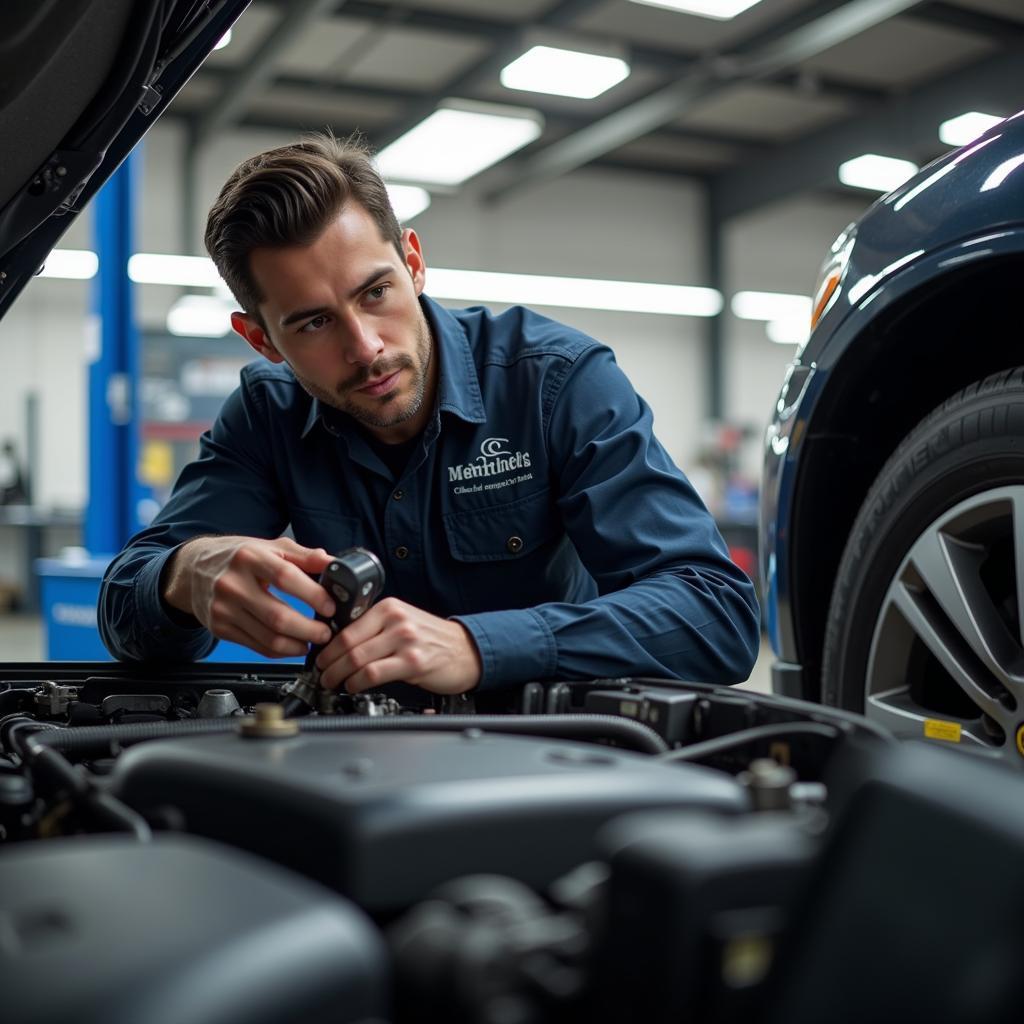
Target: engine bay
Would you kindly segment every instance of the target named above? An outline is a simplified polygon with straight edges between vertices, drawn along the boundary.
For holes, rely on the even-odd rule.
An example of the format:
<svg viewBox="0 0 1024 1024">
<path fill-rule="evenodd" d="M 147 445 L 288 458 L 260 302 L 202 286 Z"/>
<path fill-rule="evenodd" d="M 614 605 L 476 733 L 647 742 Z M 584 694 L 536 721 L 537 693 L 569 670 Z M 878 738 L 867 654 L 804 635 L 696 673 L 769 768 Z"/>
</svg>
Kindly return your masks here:
<svg viewBox="0 0 1024 1024">
<path fill-rule="evenodd" d="M 821 920 L 816 908 L 860 885 L 865 865 L 892 865 L 891 843 L 904 851 L 917 839 L 902 827 L 949 773 L 991 772 L 992 765 L 901 744 L 857 714 L 724 687 L 643 678 L 534 683 L 488 694 L 425 698 L 415 706 L 383 693 L 325 698 L 310 714 L 288 716 L 296 666 L 65 664 L 8 666 L 0 681 L 0 870 L 5 892 L 0 918 L 0 975 L 12 1020 L 235 1021 L 424 1021 L 509 1022 L 659 1020 L 740 1021 L 783 1019 L 853 1019 L 854 997 L 835 1008 L 835 991 L 860 991 L 845 966 L 857 957 L 841 948 L 814 991 L 796 982 L 803 960 L 845 940 L 834 919 Z M 875 844 L 852 866 L 837 838 L 853 828 Z M 976 816 L 977 800 L 966 798 L 941 814 Z M 1011 827 L 1004 834 L 1007 858 L 1024 847 Z M 67 986 L 46 985 L 53 976 L 77 977 L 73 1004 Z M 903 900 L 905 883 L 892 875 L 882 887 Z M 874 987 L 899 986 L 898 978 L 875 971 Z M 869 908 L 856 901 L 848 925 Z"/>
</svg>

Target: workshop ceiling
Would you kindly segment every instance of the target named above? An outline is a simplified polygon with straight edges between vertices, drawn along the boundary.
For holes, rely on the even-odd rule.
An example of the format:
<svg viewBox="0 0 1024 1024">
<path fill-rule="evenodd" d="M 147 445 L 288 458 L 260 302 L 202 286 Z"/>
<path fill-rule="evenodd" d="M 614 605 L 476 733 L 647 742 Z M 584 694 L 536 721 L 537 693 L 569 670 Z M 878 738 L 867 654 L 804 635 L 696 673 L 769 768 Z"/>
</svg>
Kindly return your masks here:
<svg viewBox="0 0 1024 1024">
<path fill-rule="evenodd" d="M 1020 0 L 844 0 L 763 0 L 731 20 L 720 21 L 624 0 L 258 0 L 242 15 L 229 45 L 211 55 L 166 114 L 187 122 L 196 147 L 237 127 L 273 128 L 290 134 L 328 127 L 341 136 L 360 129 L 379 150 L 451 97 L 531 108 L 544 115 L 544 131 L 536 141 L 464 186 L 497 198 L 588 164 L 704 179 L 711 190 L 713 211 L 725 218 L 808 189 L 838 190 L 834 160 L 860 155 L 878 135 L 873 151 L 923 164 L 947 150 L 937 137 L 938 122 L 973 109 L 1009 116 L 1024 105 L 1024 2 Z M 499 81 L 500 70 L 546 33 L 566 48 L 618 47 L 631 65 L 631 76 L 596 99 L 582 100 L 507 89 Z"/>
</svg>

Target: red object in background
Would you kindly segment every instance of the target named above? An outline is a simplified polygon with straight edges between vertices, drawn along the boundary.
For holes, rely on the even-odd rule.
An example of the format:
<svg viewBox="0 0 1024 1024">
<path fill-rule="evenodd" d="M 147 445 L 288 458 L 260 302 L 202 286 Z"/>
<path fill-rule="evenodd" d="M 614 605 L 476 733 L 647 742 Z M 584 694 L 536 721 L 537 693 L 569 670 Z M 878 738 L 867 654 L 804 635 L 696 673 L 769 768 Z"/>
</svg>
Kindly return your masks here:
<svg viewBox="0 0 1024 1024">
<path fill-rule="evenodd" d="M 757 561 L 755 551 L 746 546 L 738 545 L 728 547 L 731 560 L 745 573 L 752 578 L 753 578 L 757 570 Z"/>
</svg>

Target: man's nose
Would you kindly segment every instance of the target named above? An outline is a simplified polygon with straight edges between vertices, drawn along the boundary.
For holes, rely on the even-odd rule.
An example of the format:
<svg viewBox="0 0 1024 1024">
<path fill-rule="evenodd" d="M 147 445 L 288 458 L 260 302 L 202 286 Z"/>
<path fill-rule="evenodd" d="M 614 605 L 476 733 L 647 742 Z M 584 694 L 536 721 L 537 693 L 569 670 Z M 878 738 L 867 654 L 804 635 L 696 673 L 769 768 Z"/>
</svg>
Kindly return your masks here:
<svg viewBox="0 0 1024 1024">
<path fill-rule="evenodd" d="M 348 321 L 345 344 L 345 358 L 349 363 L 359 365 L 371 365 L 383 350 L 384 346 L 376 331 L 357 317 L 353 317 Z"/>
</svg>

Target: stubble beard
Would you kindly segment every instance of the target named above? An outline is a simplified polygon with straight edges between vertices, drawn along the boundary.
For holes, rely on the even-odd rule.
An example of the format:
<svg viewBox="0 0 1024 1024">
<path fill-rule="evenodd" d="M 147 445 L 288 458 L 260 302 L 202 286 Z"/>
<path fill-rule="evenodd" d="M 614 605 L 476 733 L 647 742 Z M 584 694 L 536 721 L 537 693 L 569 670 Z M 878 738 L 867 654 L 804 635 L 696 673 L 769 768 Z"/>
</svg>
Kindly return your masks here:
<svg viewBox="0 0 1024 1024">
<path fill-rule="evenodd" d="M 415 357 L 404 352 L 389 359 L 376 361 L 368 367 L 363 366 L 354 377 L 338 385 L 333 391 L 322 387 L 301 376 L 291 367 L 296 380 L 308 394 L 329 406 L 348 415 L 364 426 L 380 429 L 398 425 L 412 418 L 420 411 L 425 397 L 432 350 L 432 338 L 425 317 L 421 317 L 417 326 Z M 402 405 L 399 394 L 393 391 L 375 400 L 369 406 L 352 399 L 351 394 L 373 378 L 381 379 L 402 369 L 412 369 L 411 392 Z"/>
</svg>

